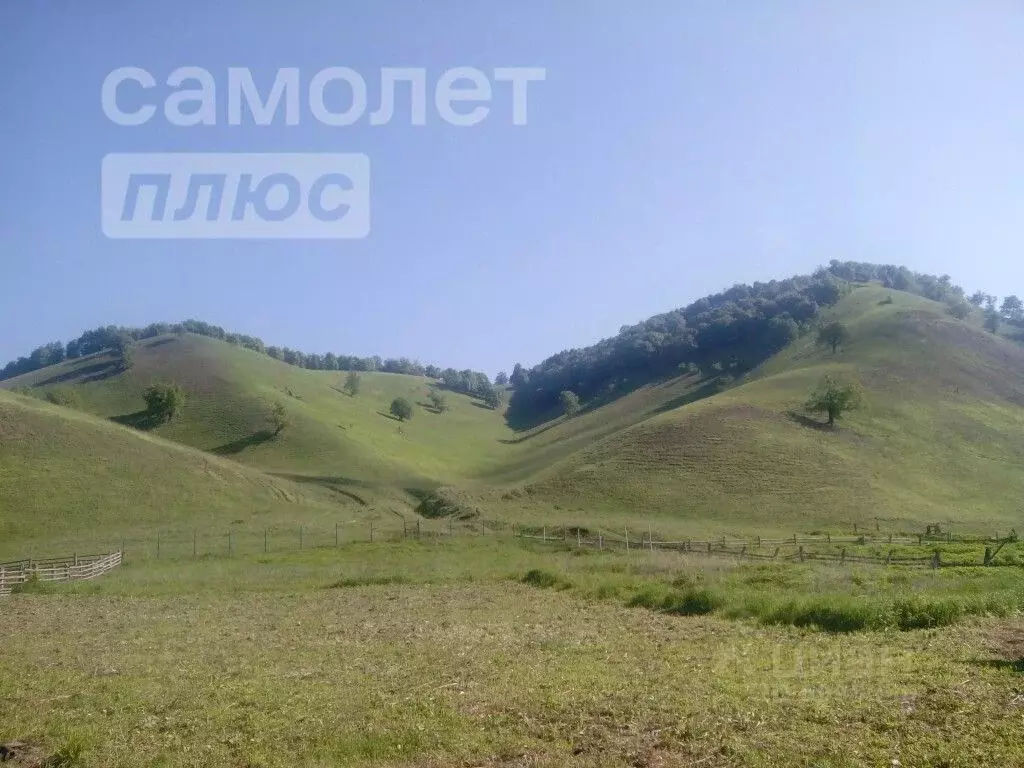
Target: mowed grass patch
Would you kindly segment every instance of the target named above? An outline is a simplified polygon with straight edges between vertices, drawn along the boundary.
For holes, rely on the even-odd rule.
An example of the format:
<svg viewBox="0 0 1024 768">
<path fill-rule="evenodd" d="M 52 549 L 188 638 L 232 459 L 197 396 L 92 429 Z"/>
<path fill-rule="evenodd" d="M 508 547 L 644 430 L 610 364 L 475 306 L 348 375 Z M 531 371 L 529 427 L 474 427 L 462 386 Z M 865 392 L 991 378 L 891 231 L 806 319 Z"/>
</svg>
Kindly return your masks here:
<svg viewBox="0 0 1024 768">
<path fill-rule="evenodd" d="M 1020 626 L 988 622 L 938 631 L 835 635 L 628 608 L 617 601 L 582 600 L 572 592 L 501 582 L 372 585 L 320 590 L 297 582 L 291 591 L 228 591 L 135 596 L 110 593 L 18 595 L 5 602 L 5 621 L 0 629 L 0 741 L 27 740 L 52 752 L 76 746 L 78 766 L 231 765 L 285 766 L 494 764 L 567 765 L 872 766 L 899 760 L 905 765 L 1017 764 L 1024 759 L 1016 697 L 1020 677 L 985 640 L 993 632 L 1021 631 Z"/>
</svg>

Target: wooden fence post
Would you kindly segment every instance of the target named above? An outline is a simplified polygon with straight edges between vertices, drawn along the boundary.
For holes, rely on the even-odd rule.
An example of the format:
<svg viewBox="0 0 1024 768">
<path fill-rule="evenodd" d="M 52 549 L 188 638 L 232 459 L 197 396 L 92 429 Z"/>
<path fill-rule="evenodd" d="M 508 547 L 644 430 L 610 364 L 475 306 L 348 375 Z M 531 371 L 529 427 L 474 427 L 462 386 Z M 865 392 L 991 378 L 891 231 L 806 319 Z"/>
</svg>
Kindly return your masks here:
<svg viewBox="0 0 1024 768">
<path fill-rule="evenodd" d="M 335 547 L 337 548 L 339 545 L 339 525 L 336 521 L 335 526 Z"/>
<path fill-rule="evenodd" d="M 269 529 L 265 528 L 264 533 L 264 551 L 266 554 L 269 550 L 268 549 L 268 530 Z"/>
<path fill-rule="evenodd" d="M 542 527 L 542 542 L 546 543 L 546 525 Z"/>
<path fill-rule="evenodd" d="M 408 533 L 406 520 L 403 517 L 403 538 L 408 538 Z"/>
<path fill-rule="evenodd" d="M 886 561 L 885 561 L 887 565 L 890 565 L 891 563 L 893 552 L 892 550 L 889 550 L 886 557 Z"/>
<path fill-rule="evenodd" d="M 369 523 L 369 539 L 370 543 L 373 543 L 374 537 L 374 529 L 373 520 L 371 519 Z"/>
<path fill-rule="evenodd" d="M 776 547 L 775 551 L 772 557 L 774 559 L 778 557 L 780 551 L 780 547 Z"/>
<path fill-rule="evenodd" d="M 577 546 L 580 547 L 582 546 L 581 535 L 581 533 L 579 527 L 577 527 Z"/>
<path fill-rule="evenodd" d="M 652 552 L 654 551 L 653 542 L 653 534 L 651 525 L 649 523 L 648 530 L 648 542 L 650 551 Z"/>
<path fill-rule="evenodd" d="M 598 541 L 599 549 L 603 551 L 603 536 L 602 534 L 598 534 Z"/>
<path fill-rule="evenodd" d="M 844 546 L 841 551 L 840 561 L 841 563 L 845 563 L 846 557 L 846 549 Z"/>
<path fill-rule="evenodd" d="M 303 526 L 299 525 L 299 549 L 302 550 L 303 548 Z"/>
<path fill-rule="evenodd" d="M 421 522 L 418 518 L 417 521 L 417 539 L 421 539 Z"/>
<path fill-rule="evenodd" d="M 798 550 L 800 562 L 804 562 L 805 556 L 804 551 L 804 547 L 801 545 Z"/>
<path fill-rule="evenodd" d="M 937 549 L 933 554 L 931 564 L 932 569 L 938 569 L 941 564 L 940 557 L 940 553 Z"/>
<path fill-rule="evenodd" d="M 624 527 L 625 541 L 626 551 L 628 555 L 629 552 L 629 540 L 628 527 Z"/>
</svg>

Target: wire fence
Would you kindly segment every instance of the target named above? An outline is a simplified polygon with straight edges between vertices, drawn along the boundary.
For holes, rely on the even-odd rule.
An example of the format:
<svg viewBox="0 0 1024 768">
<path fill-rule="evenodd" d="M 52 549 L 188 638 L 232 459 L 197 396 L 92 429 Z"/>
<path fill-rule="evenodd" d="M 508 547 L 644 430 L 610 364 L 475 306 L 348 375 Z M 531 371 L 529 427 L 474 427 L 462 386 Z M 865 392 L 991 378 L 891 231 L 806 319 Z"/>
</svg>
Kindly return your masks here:
<svg viewBox="0 0 1024 768">
<path fill-rule="evenodd" d="M 1002 546 L 1017 539 L 1014 531 L 988 537 L 975 535 L 886 533 L 822 534 L 794 534 L 788 537 L 724 536 L 713 538 L 661 538 L 650 528 L 637 532 L 624 527 L 621 532 L 577 526 L 533 526 L 499 520 L 416 517 L 413 521 L 396 515 L 374 520 L 356 519 L 325 525 L 276 525 L 259 528 L 232 526 L 219 530 L 204 529 L 137 531 L 115 540 L 67 540 L 66 549 L 116 552 L 119 558 L 132 561 L 189 559 L 207 557 L 256 556 L 344 546 L 349 544 L 397 542 L 410 540 L 441 541 L 464 537 L 504 537 L 536 545 L 558 545 L 595 550 L 656 551 L 784 562 L 830 562 L 931 567 L 1006 564 L 1006 557 L 997 564 L 995 558 Z M 59 569 L 75 563 L 74 557 L 24 560 L 3 564 L 12 573 L 17 565 L 31 562 L 37 570 L 52 567 Z M 80 557 L 77 564 L 85 565 L 86 557 Z"/>
</svg>

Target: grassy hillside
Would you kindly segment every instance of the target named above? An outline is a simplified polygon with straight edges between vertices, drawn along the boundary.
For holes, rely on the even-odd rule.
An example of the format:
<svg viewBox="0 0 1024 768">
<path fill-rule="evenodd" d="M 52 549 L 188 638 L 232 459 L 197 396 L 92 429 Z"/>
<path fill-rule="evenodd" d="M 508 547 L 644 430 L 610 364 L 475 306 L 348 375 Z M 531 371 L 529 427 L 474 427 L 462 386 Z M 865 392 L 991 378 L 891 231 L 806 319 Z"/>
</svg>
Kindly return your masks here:
<svg viewBox="0 0 1024 768">
<path fill-rule="evenodd" d="M 362 392 L 354 398 L 342 393 L 344 373 L 303 370 L 216 340 L 191 335 L 162 337 L 140 344 L 130 371 L 120 372 L 111 356 L 101 355 L 62 364 L 5 382 L 4 387 L 32 387 L 37 394 L 60 387 L 72 389 L 86 412 L 126 424 L 140 423 L 143 390 L 154 381 L 173 378 L 188 390 L 188 403 L 180 418 L 147 432 L 265 472 L 276 481 L 294 480 L 302 488 L 346 489 L 370 502 L 409 508 L 423 491 L 443 486 L 445 496 L 494 518 L 601 526 L 611 530 L 649 526 L 663 535 L 731 531 L 785 531 L 852 527 L 915 528 L 934 522 L 986 531 L 1024 525 L 1015 503 L 1024 490 L 1019 460 L 1024 450 L 1024 348 L 981 330 L 979 317 L 956 321 L 936 302 L 873 285 L 856 287 L 827 315 L 848 325 L 852 338 L 836 355 L 807 334 L 722 392 L 696 374 L 650 384 L 569 420 L 558 419 L 528 432 L 512 432 L 497 412 L 466 396 L 447 393 L 450 411 L 438 415 L 426 406 L 428 379 L 392 374 L 363 374 Z M 800 410 L 810 390 L 829 371 L 859 378 L 867 393 L 865 408 L 844 419 L 837 430 L 825 430 Z M 277 438 L 270 435 L 268 417 L 273 401 L 284 401 L 292 424 Z M 417 403 L 412 421 L 401 423 L 387 414 L 390 401 L 399 395 Z"/>
<path fill-rule="evenodd" d="M 657 415 L 599 441 L 551 467 L 507 505 L 539 520 L 557 505 L 560 516 L 620 528 L 623 521 L 642 519 L 663 530 L 787 530 L 793 528 L 917 525 L 939 521 L 965 527 L 1007 527 L 1024 523 L 1017 502 L 1024 490 L 1020 461 L 1024 446 L 1024 350 L 1010 341 L 984 333 L 978 324 L 951 319 L 939 303 L 874 286 L 862 286 L 843 299 L 831 315 L 850 326 L 852 341 L 835 355 L 806 335 L 728 391 Z M 837 431 L 824 430 L 800 411 L 809 392 L 828 371 L 856 376 L 867 389 L 866 407 L 844 419 Z"/>
<path fill-rule="evenodd" d="M 54 366 L 3 382 L 5 388 L 32 387 L 40 394 L 58 387 L 72 387 L 86 412 L 130 424 L 143 421 L 143 391 L 154 381 L 174 380 L 186 390 L 188 399 L 181 417 L 152 429 L 154 434 L 272 472 L 330 478 L 399 487 L 426 487 L 492 470 L 507 451 L 501 440 L 513 437 L 499 413 L 464 395 L 446 392 L 449 411 L 440 415 L 426 407 L 430 379 L 387 373 L 363 373 L 360 395 L 352 398 L 343 392 L 345 373 L 304 370 L 224 342 L 189 334 L 156 338 L 139 344 L 131 370 L 120 372 L 112 355 L 103 354 Z M 272 439 L 268 418 L 271 404 L 278 399 L 285 404 L 292 425 Z M 394 397 L 404 397 L 416 405 L 414 418 L 402 424 L 387 413 Z"/>
<path fill-rule="evenodd" d="M 375 514 L 372 505 L 319 486 L 299 484 L 259 472 L 239 464 L 100 419 L 21 396 L 0 391 L 0 560 L 25 556 L 62 554 L 65 550 L 116 549 L 124 538 L 151 537 L 154 531 L 192 529 L 222 533 L 232 526 L 332 525 L 336 521 Z"/>
</svg>

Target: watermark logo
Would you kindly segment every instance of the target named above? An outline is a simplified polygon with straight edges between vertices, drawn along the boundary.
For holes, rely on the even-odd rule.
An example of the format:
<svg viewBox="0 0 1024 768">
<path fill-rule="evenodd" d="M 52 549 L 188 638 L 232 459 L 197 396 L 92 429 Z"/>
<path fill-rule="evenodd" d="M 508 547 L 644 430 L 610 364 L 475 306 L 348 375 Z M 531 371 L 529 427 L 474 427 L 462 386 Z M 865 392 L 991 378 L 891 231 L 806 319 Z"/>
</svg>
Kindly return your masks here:
<svg viewBox="0 0 1024 768">
<path fill-rule="evenodd" d="M 354 239 L 367 237 L 370 230 L 370 159 L 362 153 L 114 153 L 104 156 L 101 177 L 101 216 L 104 235 L 116 239 L 240 239 L 263 238 L 314 239 Z"/>
<path fill-rule="evenodd" d="M 247 124 L 298 126 L 307 111 L 320 124 L 341 128 L 363 121 L 374 126 L 389 124 L 397 112 L 408 113 L 410 125 L 427 125 L 430 110 L 450 125 L 465 127 L 477 125 L 489 116 L 492 102 L 508 97 L 511 102 L 511 124 L 519 126 L 527 125 L 529 86 L 546 80 L 546 70 L 541 67 L 496 67 L 489 73 L 475 67 L 461 66 L 445 70 L 433 83 L 423 67 L 384 67 L 378 77 L 367 78 L 349 67 L 324 67 L 304 80 L 298 68 L 278 68 L 271 83 L 264 77 L 262 91 L 248 67 L 229 67 L 220 84 L 209 70 L 191 65 L 172 70 L 161 85 L 150 71 L 137 67 L 121 67 L 107 74 L 101 89 L 101 104 L 106 117 L 117 125 L 129 127 L 142 126 L 160 114 L 169 124 L 182 127 Z M 379 95 L 372 94 L 379 79 Z"/>
<path fill-rule="evenodd" d="M 108 73 L 100 93 L 103 112 L 112 123 L 131 129 L 156 120 L 184 128 L 215 125 L 298 126 L 306 114 L 322 125 L 341 128 L 361 122 L 374 126 L 389 124 L 397 115 L 407 115 L 409 124 L 418 127 L 438 118 L 455 127 L 473 127 L 489 117 L 494 102 L 507 98 L 512 125 L 527 124 L 529 86 L 547 79 L 544 67 L 498 67 L 489 72 L 466 66 L 449 68 L 432 80 L 423 67 L 386 67 L 369 79 L 349 67 L 326 67 L 305 78 L 297 68 L 278 68 L 271 78 L 256 79 L 247 67 L 229 67 L 220 83 L 209 70 L 195 66 L 177 67 L 161 81 L 145 68 L 125 66 Z M 110 154 L 103 158 L 101 180 L 102 230 L 108 238 L 260 238 L 343 239 L 365 238 L 370 232 L 369 159 L 363 154 L 164 153 Z"/>
</svg>

